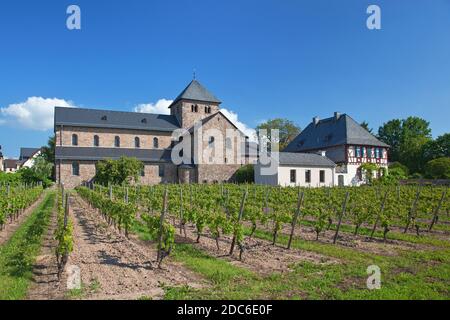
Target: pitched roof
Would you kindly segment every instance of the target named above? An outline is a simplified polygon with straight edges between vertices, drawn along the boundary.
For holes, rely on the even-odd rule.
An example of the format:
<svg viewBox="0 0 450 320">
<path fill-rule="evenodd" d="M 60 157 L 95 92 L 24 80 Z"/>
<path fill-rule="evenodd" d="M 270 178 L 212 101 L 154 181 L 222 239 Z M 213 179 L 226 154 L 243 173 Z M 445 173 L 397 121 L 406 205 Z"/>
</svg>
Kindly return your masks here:
<svg viewBox="0 0 450 320">
<path fill-rule="evenodd" d="M 5 159 L 4 162 L 4 168 L 7 169 L 16 169 L 19 163 L 19 160 L 17 159 Z"/>
<path fill-rule="evenodd" d="M 189 100 L 202 101 L 207 102 L 216 103 L 220 104 L 222 102 L 210 92 L 196 80 L 193 80 L 181 93 L 173 102 L 169 108 L 180 100 L 184 99 Z"/>
<path fill-rule="evenodd" d="M 295 153 L 282 152 L 278 153 L 279 157 L 279 165 L 290 165 L 313 166 L 335 167 L 337 165 L 333 161 L 326 157 L 322 156 L 318 154 L 310 153 Z"/>
<path fill-rule="evenodd" d="M 32 157 L 38 152 L 42 149 L 40 148 L 20 148 L 20 155 L 19 160 L 23 160 L 28 159 Z"/>
<path fill-rule="evenodd" d="M 171 150 L 141 149 L 115 148 L 78 147 L 55 147 L 55 160 L 89 160 L 94 161 L 106 159 L 118 159 L 123 156 L 136 158 L 139 160 L 147 162 L 166 162 L 171 161 Z"/>
<path fill-rule="evenodd" d="M 316 124 L 312 122 L 283 150 L 287 152 L 297 152 L 315 150 L 322 148 L 326 148 L 345 144 L 374 146 L 385 147 L 389 147 L 388 145 L 380 141 L 349 116 L 345 114 L 321 120 Z"/>
<path fill-rule="evenodd" d="M 95 127 L 100 128 L 112 128 L 157 131 L 166 131 L 170 132 L 176 129 L 180 128 L 179 124 L 175 116 L 167 115 L 143 113 L 103 110 L 76 108 L 71 108 L 55 107 L 55 126 L 61 125 L 70 126 Z"/>
</svg>

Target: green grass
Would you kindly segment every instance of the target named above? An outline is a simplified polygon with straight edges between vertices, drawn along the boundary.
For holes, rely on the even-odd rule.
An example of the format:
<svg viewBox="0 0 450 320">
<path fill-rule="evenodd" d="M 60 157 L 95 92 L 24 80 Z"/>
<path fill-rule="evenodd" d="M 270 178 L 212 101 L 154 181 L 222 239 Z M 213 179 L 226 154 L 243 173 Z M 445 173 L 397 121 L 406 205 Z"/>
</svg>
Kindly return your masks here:
<svg viewBox="0 0 450 320">
<path fill-rule="evenodd" d="M 179 287 L 164 287 L 166 299 L 174 300 L 189 299 L 343 299 L 450 299 L 450 253 L 448 242 L 425 239 L 426 244 L 437 244 L 432 250 L 422 250 L 414 251 L 398 249 L 395 256 L 380 255 L 353 249 L 348 247 L 313 241 L 307 241 L 294 236 L 292 247 L 300 250 L 318 253 L 339 260 L 338 264 L 319 265 L 308 261 L 301 261 L 291 266 L 292 272 L 274 273 L 267 275 L 260 275 L 245 268 L 234 265 L 226 259 L 213 257 L 191 244 L 176 244 L 172 258 L 182 263 L 188 268 L 200 275 L 206 280 L 208 285 L 200 289 L 194 289 L 187 286 Z M 367 275 L 366 270 L 369 265 L 378 265 L 381 270 L 381 290 L 370 290 L 366 288 Z M 133 229 L 142 239 L 149 239 L 146 227 L 142 224 L 137 224 Z M 254 236 L 269 241 L 273 240 L 271 232 L 257 229 Z M 277 245 L 287 246 L 288 235 L 279 234 Z M 417 241 L 416 236 L 405 234 L 402 240 L 412 237 Z"/>
<path fill-rule="evenodd" d="M 49 221 L 55 202 L 55 192 L 48 192 L 41 203 L 18 229 L 7 243 L 0 248 L 0 300 L 18 300 L 25 299 L 32 276 L 33 266 L 40 249 L 43 236 L 47 228 Z"/>
</svg>

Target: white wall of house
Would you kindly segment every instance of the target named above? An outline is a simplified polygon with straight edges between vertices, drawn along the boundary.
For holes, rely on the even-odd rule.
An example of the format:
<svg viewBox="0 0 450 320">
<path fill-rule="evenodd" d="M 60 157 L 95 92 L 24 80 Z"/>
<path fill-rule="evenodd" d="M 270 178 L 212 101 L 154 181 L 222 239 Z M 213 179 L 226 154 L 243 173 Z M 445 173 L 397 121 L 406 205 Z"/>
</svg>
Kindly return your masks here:
<svg viewBox="0 0 450 320">
<path fill-rule="evenodd" d="M 289 186 L 316 187 L 333 186 L 335 185 L 335 179 L 334 168 L 330 167 L 312 167 L 289 165 L 282 165 L 277 168 L 277 173 L 273 175 L 261 175 L 261 165 L 255 165 L 255 183 L 258 184 L 274 185 Z M 306 171 L 310 170 L 310 181 L 306 182 Z M 295 182 L 291 182 L 291 171 L 295 171 Z M 320 171 L 323 171 L 324 178 L 324 182 L 320 182 Z"/>
<path fill-rule="evenodd" d="M 21 166 L 23 168 L 25 167 L 30 168 L 34 166 L 34 162 L 37 157 L 41 155 L 41 151 L 39 151 L 33 155 L 34 156 L 30 158 L 24 162 Z"/>
</svg>

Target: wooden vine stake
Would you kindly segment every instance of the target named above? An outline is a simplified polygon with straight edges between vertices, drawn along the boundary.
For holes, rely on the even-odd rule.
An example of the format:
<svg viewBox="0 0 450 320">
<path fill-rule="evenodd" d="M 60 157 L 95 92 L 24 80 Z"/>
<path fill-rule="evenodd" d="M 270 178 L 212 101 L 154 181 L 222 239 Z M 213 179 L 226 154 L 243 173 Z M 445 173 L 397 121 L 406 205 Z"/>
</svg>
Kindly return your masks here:
<svg viewBox="0 0 450 320">
<path fill-rule="evenodd" d="M 237 224 L 240 224 L 242 217 L 244 209 L 245 202 L 247 197 L 247 190 L 245 190 L 243 195 L 240 206 L 240 209 L 238 217 Z M 230 256 L 233 254 L 235 245 L 236 243 L 236 238 L 237 236 L 236 231 L 235 229 L 231 245 L 229 254 Z"/>
<path fill-rule="evenodd" d="M 388 191 L 386 191 L 384 197 L 382 201 L 380 210 L 378 214 L 371 233 L 370 239 L 372 239 L 376 230 L 378 224 L 382 214 L 383 214 L 385 208 L 385 204 L 388 196 Z"/>
<path fill-rule="evenodd" d="M 161 258 L 161 254 L 163 237 L 163 226 L 167 208 L 168 191 L 167 186 L 164 191 L 163 204 L 163 206 L 160 218 L 160 227 L 158 235 L 158 243 L 157 258 L 157 262 L 159 262 Z"/>
<path fill-rule="evenodd" d="M 349 198 L 349 192 L 346 192 L 346 193 L 342 208 L 342 211 L 339 217 L 337 226 L 335 236 L 334 234 L 333 244 L 336 244 L 340 227 L 342 220 L 342 219 L 345 214 L 347 205 Z"/>
<path fill-rule="evenodd" d="M 428 231 L 431 231 L 435 223 L 437 223 L 439 215 L 439 212 L 441 208 L 443 203 L 446 196 L 446 190 L 444 190 L 442 194 L 441 198 L 434 212 L 433 218 L 429 227 Z"/>
<path fill-rule="evenodd" d="M 292 222 L 291 231 L 289 240 L 288 244 L 287 249 L 290 249 L 291 247 L 292 240 L 294 235 L 295 229 L 297 223 L 304 197 L 304 192 L 300 192 L 300 187 L 298 191 L 298 196 L 297 209 L 294 214 Z"/>
<path fill-rule="evenodd" d="M 404 230 L 404 233 L 407 233 L 408 230 L 412 219 L 413 219 L 415 210 L 416 210 L 417 203 L 419 199 L 421 191 L 420 187 L 416 193 L 416 194 L 415 198 L 413 202 L 410 210 L 408 214 L 407 223 Z"/>
</svg>

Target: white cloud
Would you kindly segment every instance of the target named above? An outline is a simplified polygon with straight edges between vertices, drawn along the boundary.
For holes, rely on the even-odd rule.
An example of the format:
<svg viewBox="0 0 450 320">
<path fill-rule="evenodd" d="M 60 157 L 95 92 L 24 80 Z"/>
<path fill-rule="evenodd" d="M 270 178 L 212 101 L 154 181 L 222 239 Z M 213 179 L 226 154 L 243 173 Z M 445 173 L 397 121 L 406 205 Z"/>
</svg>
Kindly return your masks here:
<svg viewBox="0 0 450 320">
<path fill-rule="evenodd" d="M 144 113 L 165 114 L 170 114 L 170 110 L 168 107 L 172 104 L 173 100 L 161 99 L 155 103 L 141 104 L 137 105 L 134 109 L 135 112 Z"/>
<path fill-rule="evenodd" d="M 0 109 L 0 113 L 4 118 L 0 120 L 0 124 L 18 125 L 23 128 L 42 131 L 46 131 L 53 128 L 54 120 L 54 106 L 63 107 L 75 107 L 71 101 L 67 101 L 63 99 L 54 98 L 30 97 L 24 102 L 13 104 Z"/>
<path fill-rule="evenodd" d="M 249 141 L 255 142 L 257 141 L 256 136 L 256 130 L 247 126 L 247 125 L 240 121 L 239 121 L 237 113 L 234 112 L 226 109 L 221 109 L 221 112 L 240 130 L 247 136 L 249 137 Z"/>
</svg>

